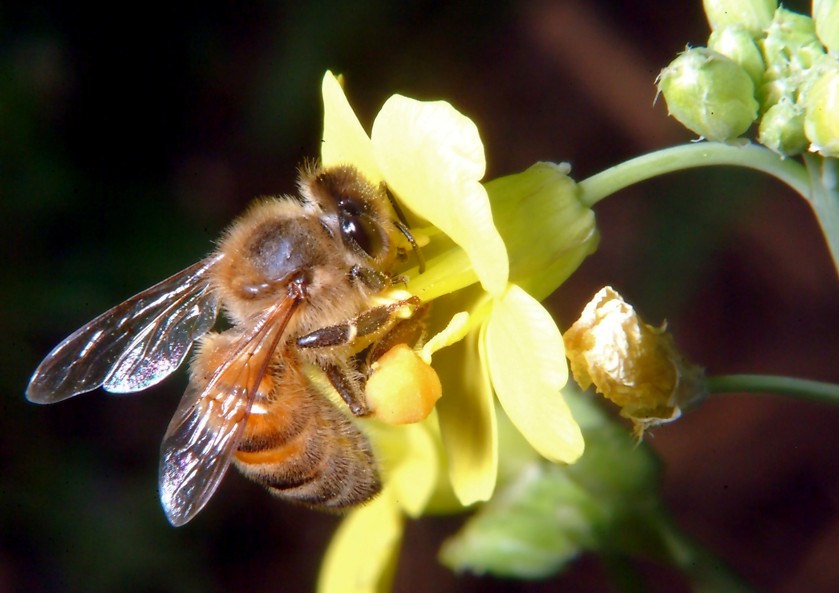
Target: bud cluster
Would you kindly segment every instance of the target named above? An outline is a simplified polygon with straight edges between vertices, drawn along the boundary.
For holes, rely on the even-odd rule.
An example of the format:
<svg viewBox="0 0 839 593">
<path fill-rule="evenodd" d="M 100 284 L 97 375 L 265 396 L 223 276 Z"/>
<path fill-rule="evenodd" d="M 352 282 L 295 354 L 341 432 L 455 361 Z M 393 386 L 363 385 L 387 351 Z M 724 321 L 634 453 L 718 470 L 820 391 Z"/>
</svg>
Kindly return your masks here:
<svg viewBox="0 0 839 593">
<path fill-rule="evenodd" d="M 706 47 L 688 48 L 659 74 L 658 87 L 667 103 L 670 114 L 691 130 L 708 140 L 727 141 L 743 135 L 756 123 L 758 141 L 783 156 L 794 156 L 807 150 L 829 157 L 839 157 L 839 0 L 813 0 L 813 17 L 796 13 L 778 6 L 777 0 L 703 0 L 704 8 L 712 30 Z"/>
</svg>

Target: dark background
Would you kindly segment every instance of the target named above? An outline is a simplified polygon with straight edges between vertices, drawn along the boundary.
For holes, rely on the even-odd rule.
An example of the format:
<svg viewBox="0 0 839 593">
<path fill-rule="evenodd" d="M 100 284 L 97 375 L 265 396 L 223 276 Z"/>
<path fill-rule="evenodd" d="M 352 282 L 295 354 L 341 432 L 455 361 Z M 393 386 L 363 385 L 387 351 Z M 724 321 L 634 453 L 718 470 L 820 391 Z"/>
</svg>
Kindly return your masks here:
<svg viewBox="0 0 839 593">
<path fill-rule="evenodd" d="M 336 519 L 283 505 L 232 472 L 201 516 L 181 530 L 169 527 L 158 504 L 156 485 L 159 442 L 186 381 L 182 373 L 138 397 L 109 397 L 97 392 L 47 408 L 26 403 L 22 395 L 32 369 L 59 340 L 106 308 L 203 257 L 222 228 L 256 195 L 289 192 L 300 160 L 318 154 L 321 125 L 320 82 L 325 68 L 346 74 L 351 101 L 367 126 L 386 97 L 395 92 L 423 99 L 445 98 L 478 122 L 488 153 L 489 178 L 521 170 L 537 160 L 570 161 L 578 180 L 643 152 L 690 140 L 692 136 L 667 116 L 662 100 L 653 106 L 655 76 L 685 44 L 704 45 L 708 32 L 699 1 L 481 2 L 367 2 L 249 3 L 222 2 L 79 6 L 56 2 L 10 3 L 0 9 L 0 257 L 0 363 L 0 592 L 310 591 Z M 712 168 L 673 175 L 625 190 L 596 207 L 603 240 L 600 248 L 549 302 L 564 328 L 603 284 L 613 284 L 654 324 L 666 318 L 684 351 L 713 374 L 740 372 L 773 373 L 839 382 L 839 287 L 820 232 L 806 204 L 779 183 L 755 173 Z M 825 592 L 839 587 L 839 409 L 764 395 L 720 396 L 647 439 L 665 461 L 664 498 L 682 526 L 762 590 Z M 397 576 L 396 591 L 436 590 L 609 591 L 597 558 L 583 558 L 565 575 L 549 582 L 521 584 L 453 575 L 434 561 L 441 538 L 455 530 L 460 519 L 431 519 L 410 525 Z M 644 564 L 652 591 L 684 591 L 677 574 Z"/>
</svg>

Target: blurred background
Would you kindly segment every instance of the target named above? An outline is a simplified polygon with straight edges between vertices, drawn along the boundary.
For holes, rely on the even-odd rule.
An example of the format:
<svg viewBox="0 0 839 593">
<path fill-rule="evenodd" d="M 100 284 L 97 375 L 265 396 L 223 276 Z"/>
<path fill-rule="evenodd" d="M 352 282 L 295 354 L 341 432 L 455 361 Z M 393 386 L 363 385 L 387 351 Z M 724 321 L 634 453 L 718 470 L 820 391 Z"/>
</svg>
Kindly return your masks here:
<svg viewBox="0 0 839 593">
<path fill-rule="evenodd" d="M 22 396 L 32 370 L 57 342 L 102 311 L 205 256 L 222 229 L 255 196 L 293 191 L 296 165 L 319 152 L 321 125 L 320 81 L 326 68 L 345 74 L 350 100 L 367 126 L 385 99 L 396 92 L 421 99 L 447 99 L 478 123 L 487 149 L 490 178 L 522 170 L 537 160 L 569 161 L 578 180 L 635 155 L 693 139 L 655 100 L 655 75 L 687 44 L 704 45 L 709 33 L 699 1 L 630 3 L 607 0 L 436 3 L 417 1 L 220 2 L 116 5 L 107 9 L 53 1 L 8 2 L 0 11 L 0 246 L 0 362 L 0 592 L 300 592 L 313 590 L 320 559 L 338 519 L 282 504 L 232 471 L 202 514 L 185 528 L 170 528 L 159 505 L 156 482 L 160 440 L 187 381 L 183 372 L 137 397 L 116 397 L 97 392 L 47 408 L 27 403 Z M 772 373 L 839 382 L 839 284 L 815 220 L 806 204 L 782 185 L 759 174 L 721 168 L 690 171 L 632 187 L 596 206 L 602 246 L 549 301 L 562 328 L 571 324 L 586 301 L 604 284 L 614 285 L 653 324 L 666 319 L 685 353 L 712 373 Z M 681 526 L 762 591 L 839 591 L 839 409 L 764 395 L 728 395 L 713 398 L 680 421 L 656 430 L 647 441 L 665 461 L 663 496 Z M 564 575 L 536 584 L 454 575 L 436 563 L 436 550 L 462 519 L 427 519 L 409 526 L 396 579 L 395 591 L 609 591 L 598 559 L 584 556 Z M 678 574 L 642 565 L 652 591 L 686 591 Z M 786 5 L 809 13 L 809 1 Z"/>
</svg>

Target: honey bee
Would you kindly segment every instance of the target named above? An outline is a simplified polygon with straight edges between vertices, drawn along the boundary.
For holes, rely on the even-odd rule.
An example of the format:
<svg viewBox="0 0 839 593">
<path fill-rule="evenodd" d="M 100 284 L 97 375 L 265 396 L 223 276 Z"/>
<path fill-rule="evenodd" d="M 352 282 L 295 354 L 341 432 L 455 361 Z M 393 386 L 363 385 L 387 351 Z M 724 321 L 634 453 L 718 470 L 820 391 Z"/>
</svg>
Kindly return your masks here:
<svg viewBox="0 0 839 593">
<path fill-rule="evenodd" d="M 226 231 L 212 255 L 109 310 L 73 333 L 50 352 L 33 374 L 25 395 L 34 403 L 53 403 L 100 387 L 111 393 L 136 393 L 160 382 L 181 365 L 195 341 L 198 349 L 191 363 L 189 384 L 165 434 L 161 449 L 159 492 L 167 518 L 175 527 L 187 523 L 206 505 L 232 462 L 243 474 L 283 498 L 317 508 L 340 511 L 371 499 L 381 488 L 378 468 L 370 443 L 354 423 L 312 384 L 306 369 L 319 368 L 356 417 L 369 413 L 363 388 L 372 363 L 392 345 L 418 341 L 424 305 L 415 297 L 383 299 L 401 279 L 392 272 L 411 247 L 423 267 L 416 243 L 384 184 L 374 186 L 350 165 L 325 168 L 306 166 L 300 171 L 299 195 L 259 200 Z M 226 331 L 211 332 L 221 307 L 232 324 Z"/>
</svg>

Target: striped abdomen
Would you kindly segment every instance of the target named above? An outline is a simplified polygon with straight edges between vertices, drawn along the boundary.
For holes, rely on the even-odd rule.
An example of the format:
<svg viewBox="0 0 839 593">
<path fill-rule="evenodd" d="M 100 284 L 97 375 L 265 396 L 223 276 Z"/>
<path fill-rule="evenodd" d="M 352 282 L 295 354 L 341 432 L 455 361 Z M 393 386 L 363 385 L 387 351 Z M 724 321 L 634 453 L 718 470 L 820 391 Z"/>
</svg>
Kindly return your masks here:
<svg viewBox="0 0 839 593">
<path fill-rule="evenodd" d="M 377 494 L 381 488 L 376 461 L 368 440 L 351 421 L 313 387 L 299 369 L 286 364 L 274 374 L 274 386 L 270 397 L 256 399 L 251 409 L 243 436 L 234 455 L 235 464 L 245 476 L 265 486 L 273 493 L 283 498 L 310 506 L 328 510 L 340 510 L 365 502 Z"/>
</svg>

